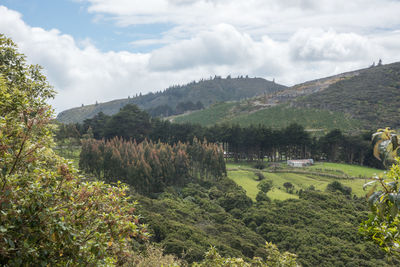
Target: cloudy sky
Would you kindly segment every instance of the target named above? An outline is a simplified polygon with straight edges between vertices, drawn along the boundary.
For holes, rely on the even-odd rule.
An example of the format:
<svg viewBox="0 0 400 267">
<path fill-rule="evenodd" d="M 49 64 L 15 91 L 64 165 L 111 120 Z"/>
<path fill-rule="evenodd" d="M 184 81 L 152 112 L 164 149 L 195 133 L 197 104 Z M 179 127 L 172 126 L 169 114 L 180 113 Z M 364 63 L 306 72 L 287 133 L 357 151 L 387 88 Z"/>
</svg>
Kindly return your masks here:
<svg viewBox="0 0 400 267">
<path fill-rule="evenodd" d="M 0 0 L 0 31 L 13 39 L 31 63 L 40 64 L 58 93 L 52 104 L 57 112 L 84 104 L 106 101 L 164 89 L 171 85 L 180 84 L 216 75 L 225 76 L 247 75 L 261 77 L 286 85 L 291 85 L 309 80 L 369 66 L 381 58 L 384 64 L 400 61 L 400 0 L 174 0 Z"/>
</svg>

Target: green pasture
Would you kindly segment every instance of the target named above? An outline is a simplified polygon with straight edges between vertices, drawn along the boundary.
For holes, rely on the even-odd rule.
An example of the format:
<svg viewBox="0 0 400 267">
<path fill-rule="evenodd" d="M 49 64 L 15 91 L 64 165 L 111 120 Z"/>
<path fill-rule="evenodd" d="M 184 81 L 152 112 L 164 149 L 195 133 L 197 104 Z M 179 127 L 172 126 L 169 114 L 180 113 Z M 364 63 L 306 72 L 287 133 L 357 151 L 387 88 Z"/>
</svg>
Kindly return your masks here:
<svg viewBox="0 0 400 267">
<path fill-rule="evenodd" d="M 206 109 L 200 111 L 196 111 L 186 114 L 180 115 L 173 117 L 173 122 L 180 123 L 195 123 L 199 124 L 203 126 L 207 126 L 215 124 L 222 121 L 228 117 L 232 116 L 231 109 L 237 104 L 234 102 L 225 102 L 223 103 L 217 103 Z"/>
<path fill-rule="evenodd" d="M 256 107 L 250 104 L 246 106 L 243 105 L 244 102 L 226 102 L 222 103 L 218 103 L 206 109 L 176 116 L 173 121 L 179 123 L 184 123 L 188 122 L 201 124 L 203 126 L 210 126 L 219 123 L 238 124 L 244 127 L 261 124 L 274 128 L 281 128 L 286 127 L 293 123 L 297 123 L 302 125 L 311 132 L 322 134 L 334 129 L 340 129 L 346 132 L 358 129 L 362 126 L 362 122 L 351 118 L 346 114 L 339 112 L 333 112 L 326 110 L 307 108 L 299 108 L 291 107 L 285 104 L 275 106 L 258 110 L 254 110 Z"/>
<path fill-rule="evenodd" d="M 314 186 L 316 190 L 324 191 L 328 184 L 336 180 L 344 185 L 352 188 L 352 193 L 360 197 L 366 194 L 363 190 L 363 185 L 370 180 L 366 177 L 370 177 L 375 174 L 379 174 L 383 172 L 382 170 L 346 164 L 328 163 L 317 163 L 311 167 L 296 169 L 298 168 L 287 168 L 281 172 L 270 172 L 266 170 L 261 171 L 265 178 L 273 181 L 273 189 L 267 195 L 272 199 L 282 200 L 290 198 L 299 198 L 295 192 L 301 189 L 305 190 L 311 186 Z M 258 190 L 255 172 L 259 172 L 259 170 L 252 168 L 251 164 L 241 164 L 227 163 L 228 177 L 246 190 L 248 196 L 255 200 Z M 293 194 L 287 193 L 283 185 L 286 181 L 293 184 L 295 188 Z M 342 176 L 343 178 L 339 179 L 328 177 L 320 176 L 314 173 L 329 174 L 333 174 L 337 176 Z M 305 173 L 292 173 L 289 171 L 297 171 Z M 347 177 L 358 177 L 353 179 Z"/>
<path fill-rule="evenodd" d="M 332 163 L 325 162 L 323 163 L 316 163 L 315 165 L 308 167 L 311 169 L 317 170 L 322 169 L 324 172 L 335 171 L 343 172 L 353 177 L 360 177 L 365 178 L 363 177 L 369 178 L 375 175 L 375 174 L 379 174 L 383 173 L 383 170 L 382 170 L 371 168 L 355 165 L 346 164 Z"/>
</svg>

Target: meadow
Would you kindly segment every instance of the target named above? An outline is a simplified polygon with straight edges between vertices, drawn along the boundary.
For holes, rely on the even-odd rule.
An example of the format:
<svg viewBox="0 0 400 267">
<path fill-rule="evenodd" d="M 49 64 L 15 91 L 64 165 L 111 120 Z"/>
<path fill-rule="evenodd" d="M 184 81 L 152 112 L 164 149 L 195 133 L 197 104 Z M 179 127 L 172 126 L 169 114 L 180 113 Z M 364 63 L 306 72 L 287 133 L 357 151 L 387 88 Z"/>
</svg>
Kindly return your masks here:
<svg viewBox="0 0 400 267">
<path fill-rule="evenodd" d="M 327 163 L 317 163 L 313 166 L 302 168 L 292 168 L 288 167 L 283 163 L 281 164 L 283 168 L 276 171 L 267 168 L 261 171 L 252 167 L 252 165 L 247 163 L 227 163 L 228 177 L 234 181 L 240 186 L 243 187 L 249 197 L 255 200 L 256 196 L 259 191 L 257 187 L 259 182 L 256 178 L 256 172 L 261 172 L 265 178 L 273 181 L 273 189 L 267 194 L 271 199 L 282 200 L 293 198 L 298 198 L 296 191 L 307 189 L 314 185 L 315 190 L 325 191 L 328 184 L 334 181 L 338 181 L 344 185 L 352 188 L 352 193 L 359 197 L 363 197 L 366 193 L 363 189 L 363 185 L 370 180 L 368 179 L 376 174 L 378 175 L 384 173 L 382 170 L 354 165 L 335 163 Z M 294 186 L 293 193 L 287 193 L 283 184 L 290 181 Z"/>
<path fill-rule="evenodd" d="M 344 131 L 352 131 L 360 128 L 361 122 L 351 118 L 344 113 L 318 109 L 306 108 L 299 108 L 291 107 L 285 104 L 275 106 L 258 110 L 251 102 L 229 102 L 227 103 L 218 103 L 206 109 L 174 117 L 173 121 L 179 123 L 197 123 L 203 126 L 209 126 L 218 123 L 238 124 L 244 127 L 261 124 L 265 125 L 272 128 L 281 128 L 286 127 L 293 123 L 297 123 L 303 125 L 307 130 L 321 134 L 330 130 L 336 129 L 340 129 Z"/>
</svg>

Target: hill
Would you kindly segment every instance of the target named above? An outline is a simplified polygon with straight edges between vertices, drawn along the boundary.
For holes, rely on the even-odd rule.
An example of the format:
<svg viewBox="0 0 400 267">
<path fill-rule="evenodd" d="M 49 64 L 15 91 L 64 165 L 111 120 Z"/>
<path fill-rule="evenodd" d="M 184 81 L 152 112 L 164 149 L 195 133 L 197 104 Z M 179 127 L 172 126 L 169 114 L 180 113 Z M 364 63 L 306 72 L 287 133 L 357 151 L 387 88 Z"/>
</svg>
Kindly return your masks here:
<svg viewBox="0 0 400 267">
<path fill-rule="evenodd" d="M 394 63 L 345 73 L 307 82 L 267 95 L 259 96 L 239 102 L 216 104 L 207 109 L 177 116 L 170 119 L 179 123 L 189 122 L 210 125 L 214 123 L 237 123 L 245 127 L 251 124 L 263 124 L 275 128 L 285 127 L 292 122 L 300 123 L 307 129 L 314 131 L 326 131 L 336 128 L 346 131 L 352 131 L 358 129 L 367 129 L 390 126 L 394 128 L 400 127 L 400 122 L 395 118 L 400 107 L 400 63 Z"/>
<path fill-rule="evenodd" d="M 294 107 L 287 104 L 281 104 L 260 109 L 255 108 L 251 102 L 231 102 L 227 103 L 218 103 L 204 110 L 181 115 L 171 118 L 172 122 L 183 123 L 189 122 L 201 124 L 203 126 L 210 126 L 216 123 L 238 124 L 244 127 L 252 125 L 263 124 L 278 129 L 286 127 L 293 123 L 297 123 L 302 125 L 309 131 L 323 133 L 335 129 L 340 129 L 345 131 L 358 129 L 362 127 L 363 123 L 342 112 L 333 112 L 328 110 L 324 110 L 312 108 L 308 108 Z"/>
<path fill-rule="evenodd" d="M 136 104 L 141 108 L 147 110 L 152 116 L 165 116 L 182 113 L 189 110 L 194 110 L 209 106 L 217 102 L 230 101 L 237 101 L 259 95 L 267 95 L 285 89 L 285 86 L 260 78 L 252 78 L 244 77 L 223 79 L 218 77 L 208 80 L 202 80 L 198 82 L 194 82 L 181 86 L 173 86 L 167 89 L 162 92 L 152 93 L 131 98 L 115 100 L 108 102 L 74 108 L 62 112 L 57 116 L 57 120 L 64 123 L 68 123 L 81 122 L 87 118 L 91 118 L 100 112 L 110 115 L 117 113 L 120 109 L 127 104 Z"/>
<path fill-rule="evenodd" d="M 301 98 L 297 98 L 292 104 L 297 107 L 310 107 L 349 114 L 353 118 L 363 121 L 365 127 L 379 128 L 389 126 L 393 128 L 400 128 L 400 122 L 398 118 L 400 107 L 400 62 L 375 67 L 363 70 L 359 74 L 350 78 L 341 80 L 331 85 L 325 90 Z"/>
</svg>

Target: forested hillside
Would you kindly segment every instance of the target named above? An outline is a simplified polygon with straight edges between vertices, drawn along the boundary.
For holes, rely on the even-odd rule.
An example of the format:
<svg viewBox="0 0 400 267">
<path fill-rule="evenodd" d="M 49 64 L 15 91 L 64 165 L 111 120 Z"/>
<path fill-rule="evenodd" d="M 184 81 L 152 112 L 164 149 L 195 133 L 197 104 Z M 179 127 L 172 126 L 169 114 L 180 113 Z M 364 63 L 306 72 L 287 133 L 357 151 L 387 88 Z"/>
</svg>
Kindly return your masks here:
<svg viewBox="0 0 400 267">
<path fill-rule="evenodd" d="M 326 90 L 301 98 L 297 99 L 292 104 L 298 107 L 310 107 L 338 112 L 347 113 L 353 118 L 363 121 L 364 127 L 377 128 L 390 126 L 394 128 L 400 127 L 400 123 L 397 116 L 400 108 L 400 63 L 392 63 L 394 64 L 383 65 L 370 68 L 363 71 L 358 75 L 348 79 L 344 79 L 331 85 Z"/>
<path fill-rule="evenodd" d="M 396 116 L 400 106 L 400 62 L 386 65 L 382 65 L 304 83 L 280 91 L 270 95 L 256 97 L 248 100 L 232 103 L 225 103 L 214 105 L 204 110 L 193 112 L 189 114 L 184 114 L 171 118 L 173 121 L 181 123 L 190 122 L 208 126 L 217 123 L 237 123 L 243 126 L 259 123 L 271 127 L 285 127 L 292 122 L 296 122 L 313 132 L 326 132 L 333 129 L 340 129 L 346 132 L 357 130 L 372 130 L 376 128 L 390 126 L 396 128 L 400 126 Z"/>
<path fill-rule="evenodd" d="M 110 115 L 117 113 L 121 108 L 127 104 L 136 104 L 141 108 L 148 111 L 152 116 L 170 116 L 176 114 L 180 114 L 186 111 L 194 110 L 198 110 L 217 102 L 230 101 L 236 101 L 252 97 L 263 94 L 271 94 L 287 87 L 261 78 L 237 77 L 239 78 L 222 78 L 217 76 L 208 80 L 203 80 L 180 86 L 181 85 L 172 86 L 161 92 L 149 93 L 145 95 L 133 96 L 126 99 L 116 100 L 104 103 L 99 103 L 75 108 L 61 112 L 57 117 L 58 121 L 65 123 L 81 122 L 86 119 L 91 118 L 100 112 Z"/>
</svg>

